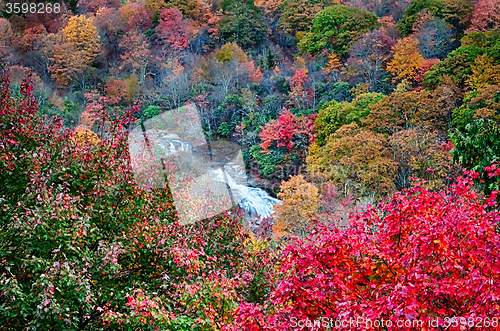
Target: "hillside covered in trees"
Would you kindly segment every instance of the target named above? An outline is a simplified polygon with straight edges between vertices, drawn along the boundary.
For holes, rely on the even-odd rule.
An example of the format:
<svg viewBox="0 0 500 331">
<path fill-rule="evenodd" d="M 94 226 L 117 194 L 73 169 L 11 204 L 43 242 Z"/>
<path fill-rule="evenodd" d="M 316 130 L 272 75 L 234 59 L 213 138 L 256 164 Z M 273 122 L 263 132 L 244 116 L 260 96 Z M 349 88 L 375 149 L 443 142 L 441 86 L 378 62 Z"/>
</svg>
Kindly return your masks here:
<svg viewBox="0 0 500 331">
<path fill-rule="evenodd" d="M 0 330 L 291 330 L 368 329 L 367 320 L 387 322 L 370 329 L 433 330 L 500 329 L 500 197 L 500 1 L 490 0 L 70 0 L 63 2 L 1 3 L 0 14 Z M 249 219 L 241 203 L 221 213 L 212 199 L 185 194 L 182 207 L 178 203 L 177 182 L 167 179 L 162 187 L 141 187 L 131 157 L 131 132 L 190 104 L 197 113 L 184 118 L 191 124 L 198 118 L 212 161 L 212 151 L 224 141 L 240 148 L 247 184 L 266 191 L 275 202 L 272 214 Z M 186 224 L 181 220 L 201 210 L 214 216 Z M 351 320 L 365 321 L 360 324 L 342 324 Z"/>
</svg>

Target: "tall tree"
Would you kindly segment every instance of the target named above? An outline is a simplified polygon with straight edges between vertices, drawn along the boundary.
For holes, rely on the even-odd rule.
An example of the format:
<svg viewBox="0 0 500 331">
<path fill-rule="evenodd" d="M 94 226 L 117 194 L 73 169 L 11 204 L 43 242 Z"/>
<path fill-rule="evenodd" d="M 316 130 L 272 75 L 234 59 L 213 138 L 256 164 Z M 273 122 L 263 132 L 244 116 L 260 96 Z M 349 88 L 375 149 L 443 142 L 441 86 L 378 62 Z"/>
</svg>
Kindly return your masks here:
<svg viewBox="0 0 500 331">
<path fill-rule="evenodd" d="M 434 18 L 421 23 L 415 27 L 416 38 L 419 42 L 418 48 L 425 59 L 437 58 L 444 59 L 454 46 L 454 34 L 449 24 L 442 19 L 438 18 Z"/>
<path fill-rule="evenodd" d="M 73 46 L 83 62 L 90 64 L 100 51 L 100 46 L 101 46 L 97 29 L 93 23 L 93 19 L 84 17 L 85 16 L 74 16 L 70 18 L 67 25 L 63 30 L 63 36 L 64 40 Z"/>
<path fill-rule="evenodd" d="M 187 33 L 188 24 L 184 18 L 183 20 L 183 14 L 179 9 L 174 7 L 174 8 L 163 9 L 160 14 L 160 18 L 158 26 L 156 27 L 157 37 L 164 45 L 166 54 L 171 55 L 177 54 L 178 52 L 189 48 L 189 39 Z"/>
<path fill-rule="evenodd" d="M 496 30 L 500 29 L 500 2 L 493 0 L 478 0 L 474 6 L 474 10 L 473 15 L 471 21 L 471 25 L 470 30 L 475 31 L 479 31 Z"/>
<path fill-rule="evenodd" d="M 308 170 L 311 175 L 322 180 L 329 180 L 334 184 L 344 188 L 344 192 L 351 192 L 356 196 L 366 196 L 373 195 L 382 196 L 392 193 L 395 189 L 392 179 L 395 171 L 395 166 L 386 136 L 361 127 L 356 122 L 342 126 L 327 138 L 325 145 L 319 148 L 312 148 L 308 160 Z"/>
<path fill-rule="evenodd" d="M 60 85 L 65 86 L 77 79 L 83 84 L 85 80 L 84 76 L 84 72 L 101 50 L 101 45 L 97 29 L 93 23 L 93 19 L 80 15 L 70 18 L 66 26 L 62 31 L 61 40 L 59 44 L 54 49 L 53 55 L 51 60 L 55 63 L 49 69 L 55 79 Z"/>
<path fill-rule="evenodd" d="M 363 80 L 369 84 L 370 90 L 375 91 L 378 89 L 383 82 L 384 72 L 386 76 L 385 65 L 392 55 L 391 51 L 397 41 L 387 32 L 385 27 L 380 29 L 366 33 L 363 37 L 355 42 L 351 47 L 349 53 L 350 56 L 347 62 L 349 66 L 349 69 L 362 76 Z"/>
<path fill-rule="evenodd" d="M 444 61 L 439 62 L 430 70 L 426 74 L 423 81 L 426 86 L 431 87 L 435 87 L 439 85 L 444 76 L 450 76 L 460 88 L 465 88 L 467 81 L 472 73 L 472 67 L 476 59 L 484 54 L 493 59 L 496 64 L 500 63 L 500 52 L 498 52 L 500 45 L 500 33 L 497 31 L 478 32 L 472 31 L 466 34 L 461 40 L 461 46 L 449 54 Z"/>
<path fill-rule="evenodd" d="M 227 42 L 234 42 L 245 48 L 257 46 L 262 42 L 269 29 L 263 17 L 261 9 L 255 6 L 253 0 L 232 0 L 223 8 L 226 15 L 226 17 L 222 19 L 219 26 L 219 30 L 223 39 Z"/>
<path fill-rule="evenodd" d="M 317 13 L 322 10 L 322 3 L 319 1 L 297 0 L 285 0 L 282 4 L 282 14 L 279 20 L 279 26 L 285 31 L 292 34 L 296 34 L 298 32 L 308 32 L 312 25 L 312 21 Z"/>
<path fill-rule="evenodd" d="M 397 77 L 397 79 L 413 81 L 417 75 L 417 69 L 424 63 L 424 59 L 418 50 L 419 41 L 413 37 L 407 37 L 398 41 L 398 42 L 393 48 L 393 58 L 387 65 L 387 70 Z"/>
<path fill-rule="evenodd" d="M 337 102 L 333 101 L 325 104 L 321 107 L 315 122 L 315 131 L 317 135 L 317 141 L 320 146 L 324 145 L 330 135 L 340 128 L 341 126 L 355 122 L 360 124 L 362 119 L 370 114 L 370 106 L 377 104 L 380 100 L 384 98 L 384 95 L 380 93 L 363 93 L 356 96 L 356 98 L 351 102 Z"/>
<path fill-rule="evenodd" d="M 410 35 L 412 32 L 414 23 L 420 19 L 421 15 L 427 12 L 437 18 L 442 18 L 449 24 L 454 27 L 456 37 L 460 38 L 465 28 L 468 26 L 470 17 L 472 12 L 472 0 L 413 0 L 401 19 L 397 24 L 398 29 L 399 28 L 403 35 Z"/>
<path fill-rule="evenodd" d="M 120 47 L 124 48 L 125 52 L 121 56 L 122 63 L 120 67 L 121 70 L 129 70 L 134 75 L 136 75 L 141 86 L 144 84 L 145 79 L 150 73 L 148 69 L 153 58 L 150 48 L 150 43 L 147 37 L 142 33 L 134 30 L 127 33 L 122 39 L 120 43 Z"/>
<path fill-rule="evenodd" d="M 257 7 L 261 8 L 264 14 L 271 19 L 271 22 L 274 23 L 278 18 L 279 13 L 281 13 L 281 10 L 284 0 L 255 0 L 254 2 Z"/>
<path fill-rule="evenodd" d="M 13 55 L 12 42 L 14 38 L 14 33 L 12 29 L 11 24 L 8 20 L 4 18 L 0 18 L 0 59 L 4 61 L 9 62 L 13 61 Z"/>
<path fill-rule="evenodd" d="M 319 190 L 313 184 L 306 182 L 302 175 L 292 176 L 288 181 L 282 183 L 277 197 L 282 200 L 282 203 L 275 206 L 273 216 L 275 220 L 273 227 L 274 235 L 278 238 L 283 235 L 296 236 L 304 238 L 309 232 L 308 226 L 313 226 L 311 218 L 318 213 L 320 204 L 320 197 Z"/>
<path fill-rule="evenodd" d="M 149 30 L 152 26 L 152 21 L 153 13 L 142 4 L 137 2 L 129 2 L 120 8 L 120 14 L 122 15 L 122 19 L 127 22 L 126 31 L 135 30 L 144 31 Z"/>
<path fill-rule="evenodd" d="M 331 50 L 339 56 L 345 55 L 348 51 L 350 46 L 365 33 L 379 25 L 377 18 L 374 14 L 367 11 L 340 5 L 335 5 L 324 9 L 315 16 L 310 33 L 306 34 L 300 41 L 298 45 L 302 52 L 315 55 L 326 49 Z"/>
</svg>

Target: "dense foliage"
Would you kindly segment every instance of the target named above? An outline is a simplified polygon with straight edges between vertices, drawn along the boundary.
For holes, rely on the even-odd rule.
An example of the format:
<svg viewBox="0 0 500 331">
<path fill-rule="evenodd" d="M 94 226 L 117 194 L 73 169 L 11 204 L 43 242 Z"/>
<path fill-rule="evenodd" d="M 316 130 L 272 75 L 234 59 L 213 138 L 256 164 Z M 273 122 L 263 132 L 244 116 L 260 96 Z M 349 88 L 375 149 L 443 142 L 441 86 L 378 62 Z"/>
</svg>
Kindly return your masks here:
<svg viewBox="0 0 500 331">
<path fill-rule="evenodd" d="M 498 329 L 500 300 L 498 285 L 500 149 L 500 13 L 499 0 L 130 0 L 71 0 L 61 3 L 60 11 L 40 13 L 0 3 L 0 328 L 32 330 L 291 330 L 326 318 L 333 323 L 353 319 L 421 322 L 425 324 L 399 327 L 406 330 L 461 330 L 471 328 L 472 319 L 486 328 Z M 265 205 L 271 196 L 282 200 L 262 219 L 245 203 L 193 224 L 182 224 L 169 185 L 149 190 L 135 182 L 128 135 L 185 104 L 195 105 L 211 156 L 222 139 L 241 149 L 244 165 L 228 165 L 239 177 L 237 185 L 247 184 L 266 191 L 248 190 L 249 200 Z M 188 211 L 215 210 L 218 202 L 185 194 Z M 445 317 L 463 318 L 447 328 Z M 202 148 L 189 142 L 177 141 L 183 147 Z M 351 325 L 343 329 L 368 329 Z M 320 323 L 314 330 L 329 329 Z M 198 121 L 185 117 L 193 125 Z"/>
</svg>

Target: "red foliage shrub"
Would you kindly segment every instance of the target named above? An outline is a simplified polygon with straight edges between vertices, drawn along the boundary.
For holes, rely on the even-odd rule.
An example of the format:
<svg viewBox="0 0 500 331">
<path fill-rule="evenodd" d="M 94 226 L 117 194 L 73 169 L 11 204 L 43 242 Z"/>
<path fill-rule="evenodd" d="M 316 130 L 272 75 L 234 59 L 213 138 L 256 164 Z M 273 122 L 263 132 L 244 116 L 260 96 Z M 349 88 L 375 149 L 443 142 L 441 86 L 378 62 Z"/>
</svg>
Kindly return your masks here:
<svg viewBox="0 0 500 331">
<path fill-rule="evenodd" d="M 461 321 L 448 329 L 455 330 L 481 320 L 488 322 L 491 327 L 498 330 L 500 307 L 500 288 L 496 285 L 500 280 L 500 236 L 498 232 L 499 212 L 490 208 L 495 205 L 496 191 L 491 196 L 484 200 L 471 190 L 472 179 L 477 173 L 471 173 L 465 178 L 459 178 L 449 192 L 432 192 L 419 186 L 395 194 L 389 203 L 369 208 L 351 219 L 349 228 L 345 230 L 318 225 L 316 232 L 311 234 L 307 240 L 294 243 L 285 250 L 280 272 L 283 277 L 273 294 L 272 304 L 262 305 L 245 304 L 239 307 L 238 324 L 246 330 L 292 330 L 299 320 L 311 322 L 326 317 L 333 321 L 354 319 L 390 321 L 394 327 L 399 320 L 416 320 L 424 322 L 420 330 L 445 330 L 445 317 L 462 317 Z M 367 330 L 366 324 L 349 325 L 349 330 Z M 323 325 L 313 330 L 326 330 Z M 438 317 L 440 326 L 433 324 Z"/>
<path fill-rule="evenodd" d="M 287 109 L 285 107 L 280 114 L 279 118 L 275 121 L 268 122 L 262 129 L 259 136 L 263 142 L 259 145 L 262 150 L 261 152 L 268 154 L 270 153 L 269 148 L 276 142 L 278 147 L 285 147 L 290 151 L 296 144 L 294 144 L 294 140 L 304 140 L 306 137 L 309 142 L 313 142 L 315 138 L 314 131 L 314 122 L 316 114 L 299 119 Z"/>
</svg>

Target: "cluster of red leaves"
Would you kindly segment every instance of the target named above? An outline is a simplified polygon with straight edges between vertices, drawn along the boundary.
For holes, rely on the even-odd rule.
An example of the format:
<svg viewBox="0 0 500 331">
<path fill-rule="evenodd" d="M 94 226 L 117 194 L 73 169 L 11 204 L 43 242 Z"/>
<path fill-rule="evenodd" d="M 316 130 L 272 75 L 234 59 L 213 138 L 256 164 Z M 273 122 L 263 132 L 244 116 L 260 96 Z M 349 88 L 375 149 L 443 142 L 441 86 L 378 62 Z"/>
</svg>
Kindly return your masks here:
<svg viewBox="0 0 500 331">
<path fill-rule="evenodd" d="M 189 48 L 189 39 L 186 33 L 186 23 L 183 19 L 182 12 L 178 8 L 174 7 L 174 8 L 163 9 L 160 14 L 160 20 L 157 29 L 158 34 L 160 38 L 172 48 L 177 51 L 183 50 Z"/>
<path fill-rule="evenodd" d="M 477 0 L 474 5 L 474 11 L 471 20 L 471 25 L 468 31 L 479 31 L 494 30 L 500 28 L 500 3 L 495 0 Z"/>
<path fill-rule="evenodd" d="M 424 322 L 423 330 L 437 329 L 429 327 L 428 321 L 440 317 L 439 329 L 443 329 L 444 318 L 453 316 L 478 319 L 498 317 L 500 312 L 500 243 L 498 228 L 500 213 L 489 208 L 496 205 L 496 192 L 484 201 L 471 190 L 472 179 L 477 173 L 468 173 L 467 177 L 458 179 L 449 192 L 433 192 L 418 186 L 396 194 L 388 204 L 382 204 L 377 208 L 370 207 L 350 220 L 350 226 L 347 230 L 332 229 L 321 226 L 304 241 L 298 241 L 286 249 L 280 271 L 283 277 L 273 294 L 272 306 L 247 304 L 240 306 L 237 320 L 244 330 L 292 330 L 292 321 L 303 320 L 319 320 L 323 317 L 343 320 L 361 317 L 372 320 L 392 320 L 395 326 L 397 320 L 419 320 Z M 361 325 L 350 330 L 365 330 L 365 326 Z M 326 329 L 321 326 L 313 329 L 320 330 Z M 453 326 L 449 329 L 461 329 Z"/>
<path fill-rule="evenodd" d="M 277 147 L 285 147 L 290 151 L 297 144 L 297 140 L 310 143 L 315 140 L 314 125 L 316 114 L 311 115 L 302 118 L 298 118 L 287 109 L 285 107 L 280 114 L 279 118 L 275 121 L 270 121 L 264 126 L 259 134 L 262 143 L 258 146 L 262 149 L 261 153 L 270 154 L 269 148 L 276 142 Z"/>
<path fill-rule="evenodd" d="M 307 74 L 304 68 L 296 72 L 292 78 L 291 83 L 290 81 L 290 86 L 292 90 L 297 87 L 300 86 L 304 86 L 307 80 Z"/>
</svg>

